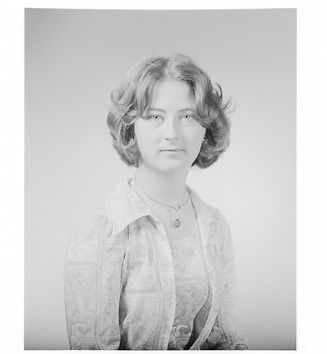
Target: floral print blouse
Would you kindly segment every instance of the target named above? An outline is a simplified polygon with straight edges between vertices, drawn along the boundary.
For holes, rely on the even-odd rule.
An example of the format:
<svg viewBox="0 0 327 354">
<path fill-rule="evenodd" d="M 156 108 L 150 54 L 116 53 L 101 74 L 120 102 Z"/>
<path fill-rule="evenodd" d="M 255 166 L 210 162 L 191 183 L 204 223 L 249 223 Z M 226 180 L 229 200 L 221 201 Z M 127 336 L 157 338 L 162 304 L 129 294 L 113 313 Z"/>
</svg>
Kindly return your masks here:
<svg viewBox="0 0 327 354">
<path fill-rule="evenodd" d="M 106 201 L 103 210 L 93 213 L 77 224 L 74 234 L 69 244 L 64 267 L 66 317 L 70 349 L 78 349 L 167 350 L 172 344 L 177 312 L 181 307 L 177 304 L 179 288 L 175 274 L 172 250 L 162 224 L 130 186 L 130 179 L 119 183 Z M 191 188 L 187 188 L 197 215 L 198 229 L 203 262 L 207 281 L 206 294 L 200 294 L 204 302 L 194 315 L 193 326 L 186 349 L 195 350 L 216 349 L 247 349 L 247 340 L 242 334 L 236 317 L 234 301 L 235 292 L 234 259 L 231 235 L 225 219 L 219 211 L 204 203 Z"/>
<path fill-rule="evenodd" d="M 175 276 L 176 296 L 175 318 L 168 346 L 169 350 L 182 350 L 189 347 L 192 342 L 192 332 L 194 319 L 205 303 L 208 297 L 208 278 L 206 273 L 203 253 L 201 248 L 200 237 L 197 226 L 193 233 L 182 239 L 170 240 L 171 251 L 173 258 Z"/>
</svg>

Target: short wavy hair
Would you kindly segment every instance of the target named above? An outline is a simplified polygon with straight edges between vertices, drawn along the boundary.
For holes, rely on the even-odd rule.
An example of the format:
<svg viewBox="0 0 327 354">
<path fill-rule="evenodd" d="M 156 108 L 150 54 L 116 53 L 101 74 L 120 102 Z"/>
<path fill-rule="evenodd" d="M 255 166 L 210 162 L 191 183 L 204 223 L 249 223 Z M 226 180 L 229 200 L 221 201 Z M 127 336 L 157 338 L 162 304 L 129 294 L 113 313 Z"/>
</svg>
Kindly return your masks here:
<svg viewBox="0 0 327 354">
<path fill-rule="evenodd" d="M 197 115 L 196 119 L 207 130 L 199 153 L 192 165 L 201 168 L 208 167 L 218 160 L 219 156 L 228 148 L 230 140 L 230 122 L 225 112 L 230 102 L 223 103 L 223 97 L 220 85 L 212 83 L 209 77 L 190 57 L 180 54 L 173 54 L 168 56 L 155 56 L 147 57 L 131 69 L 119 86 L 111 95 L 111 106 L 107 118 L 107 122 L 113 141 L 113 145 L 123 161 L 129 166 L 138 166 L 140 154 L 137 142 L 134 133 L 134 122 L 143 115 L 151 101 L 153 92 L 158 82 L 167 79 L 181 80 L 191 88 L 195 98 Z"/>
</svg>

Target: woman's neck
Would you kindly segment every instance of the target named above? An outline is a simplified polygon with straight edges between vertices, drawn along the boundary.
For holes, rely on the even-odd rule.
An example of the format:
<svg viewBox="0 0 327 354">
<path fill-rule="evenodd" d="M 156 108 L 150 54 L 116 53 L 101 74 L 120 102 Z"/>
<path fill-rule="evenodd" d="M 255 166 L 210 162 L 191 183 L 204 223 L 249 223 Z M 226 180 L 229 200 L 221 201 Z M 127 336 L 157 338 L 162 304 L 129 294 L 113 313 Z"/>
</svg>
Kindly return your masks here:
<svg viewBox="0 0 327 354">
<path fill-rule="evenodd" d="M 185 192 L 187 173 L 183 172 L 176 173 L 172 174 L 165 174 L 154 171 L 149 170 L 141 166 L 137 170 L 135 174 L 135 178 L 137 186 L 144 192 L 149 196 L 159 202 L 174 206 L 176 206 L 182 202 L 185 197 Z"/>
</svg>

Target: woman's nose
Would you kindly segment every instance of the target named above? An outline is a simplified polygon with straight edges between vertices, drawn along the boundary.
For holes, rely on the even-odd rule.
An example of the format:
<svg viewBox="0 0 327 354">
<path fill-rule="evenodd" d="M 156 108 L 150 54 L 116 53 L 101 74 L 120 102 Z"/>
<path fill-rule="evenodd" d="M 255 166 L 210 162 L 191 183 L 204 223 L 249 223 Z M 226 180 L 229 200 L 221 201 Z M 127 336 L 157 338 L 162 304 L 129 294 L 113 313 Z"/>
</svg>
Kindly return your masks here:
<svg viewBox="0 0 327 354">
<path fill-rule="evenodd" d="M 177 120 L 175 119 L 167 119 L 165 123 L 165 139 L 168 140 L 172 140 L 179 139 L 180 137 L 180 128 Z"/>
</svg>

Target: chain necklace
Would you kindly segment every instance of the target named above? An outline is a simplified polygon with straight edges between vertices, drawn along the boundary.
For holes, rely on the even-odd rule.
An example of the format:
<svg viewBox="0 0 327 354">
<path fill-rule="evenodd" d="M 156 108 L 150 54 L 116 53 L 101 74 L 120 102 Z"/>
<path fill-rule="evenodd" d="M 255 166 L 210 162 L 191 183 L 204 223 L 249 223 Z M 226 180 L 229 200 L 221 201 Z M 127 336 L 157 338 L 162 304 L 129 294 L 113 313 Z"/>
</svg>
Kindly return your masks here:
<svg viewBox="0 0 327 354">
<path fill-rule="evenodd" d="M 185 202 L 184 203 L 182 202 L 176 207 L 160 202 L 156 200 L 149 195 L 138 185 L 136 181 L 136 177 L 134 177 L 135 184 L 140 191 L 147 196 L 147 197 L 161 206 L 166 208 L 168 207 L 169 208 L 171 217 L 170 222 L 171 226 L 177 229 L 181 227 L 183 221 L 181 215 L 179 214 L 179 210 L 182 206 L 186 205 L 190 197 L 189 193 L 187 193 L 187 198 Z M 173 215 L 172 213 L 172 208 L 175 213 Z"/>
</svg>

